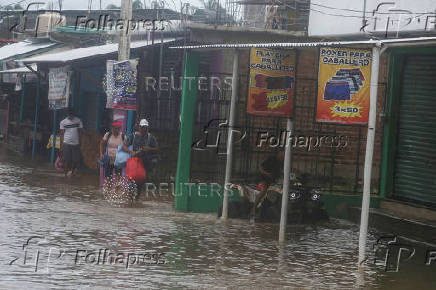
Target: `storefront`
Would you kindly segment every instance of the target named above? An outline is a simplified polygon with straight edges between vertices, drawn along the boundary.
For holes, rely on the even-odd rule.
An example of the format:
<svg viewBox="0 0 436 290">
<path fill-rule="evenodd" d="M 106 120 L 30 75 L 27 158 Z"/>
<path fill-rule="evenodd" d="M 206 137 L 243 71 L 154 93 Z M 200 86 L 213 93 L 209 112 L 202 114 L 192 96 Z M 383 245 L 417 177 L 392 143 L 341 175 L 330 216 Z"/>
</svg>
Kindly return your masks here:
<svg viewBox="0 0 436 290">
<path fill-rule="evenodd" d="M 99 143 L 103 134 L 109 130 L 113 114 L 113 108 L 106 105 L 105 80 L 108 60 L 117 59 L 118 44 L 107 44 L 106 45 L 72 49 L 54 53 L 45 54 L 34 57 L 23 59 L 26 64 L 38 63 L 38 70 L 46 76 L 59 70 L 69 72 L 69 92 L 66 102 L 58 106 L 49 106 L 47 89 L 41 93 L 41 101 L 46 101 L 37 107 L 45 109 L 46 114 L 40 114 L 36 122 L 40 123 L 40 118 L 47 117 L 49 131 L 52 135 L 59 132 L 59 123 L 66 115 L 66 107 L 72 107 L 81 119 L 88 134 L 81 149 L 85 165 L 89 168 L 96 169 L 99 150 Z M 146 53 L 160 49 L 159 41 L 154 44 L 147 41 L 140 41 L 131 43 L 132 57 L 140 60 L 138 66 L 138 91 L 138 116 L 147 114 L 147 119 L 151 120 L 153 128 L 160 129 L 154 115 L 150 111 L 157 112 L 158 119 L 165 110 L 169 111 L 169 102 L 165 102 L 165 92 L 160 95 L 160 100 L 155 99 L 155 91 L 150 93 L 145 86 L 145 76 L 158 76 L 159 58 Z M 170 62 L 163 60 L 162 74 L 168 75 Z M 49 77 L 43 77 L 41 84 L 41 89 L 47 88 L 49 84 Z M 162 40 L 162 49 L 165 45 L 165 51 L 174 38 Z M 49 154 L 53 163 L 56 157 L 53 150 Z M 125 120 L 127 110 L 118 110 Z M 132 128 L 132 123 L 125 122 L 125 127 Z M 177 127 L 172 126 L 172 132 L 177 130 Z M 46 145 L 50 135 L 45 139 Z M 167 126 L 166 122 L 158 122 Z M 174 93 L 173 96 L 167 96 L 175 99 Z"/>
<path fill-rule="evenodd" d="M 328 208 L 339 216 L 347 216 L 347 206 L 360 206 L 365 152 L 365 125 L 328 123 L 316 122 L 315 117 L 317 110 L 317 88 L 319 64 L 319 48 L 309 43 L 295 44 L 289 43 L 287 47 L 280 48 L 285 52 L 295 52 L 295 76 L 291 76 L 285 80 L 292 80 L 295 96 L 293 114 L 294 124 L 293 137 L 299 141 L 292 144 L 292 171 L 306 179 L 308 184 L 320 186 L 329 198 L 325 201 Z M 178 174 L 176 180 L 176 209 L 191 211 L 217 211 L 222 202 L 226 163 L 228 125 L 219 126 L 230 118 L 231 91 L 224 87 L 217 92 L 210 90 L 186 90 L 182 103 L 182 121 L 179 150 Z M 208 50 L 198 46 L 188 52 L 185 69 L 185 78 L 208 77 L 202 85 L 211 77 L 232 78 L 232 62 L 234 55 L 238 53 L 236 117 L 234 131 L 237 140 L 233 144 L 234 148 L 231 182 L 253 183 L 258 172 L 259 164 L 274 152 L 274 146 L 269 146 L 260 139 L 266 137 L 268 141 L 283 139 L 287 118 L 271 115 L 260 116 L 250 113 L 247 108 L 257 105 L 249 100 L 250 66 L 250 58 L 251 48 L 257 48 L 254 44 L 234 48 L 224 45 L 215 47 L 211 45 Z M 381 143 L 383 131 L 379 129 L 376 133 L 375 157 L 373 166 L 374 172 L 371 193 L 378 194 L 378 173 Z M 378 110 L 382 111 L 384 100 L 384 91 L 386 75 L 380 75 Z M 322 145 L 312 148 L 306 141 L 310 139 L 317 140 L 323 138 Z M 348 141 L 332 147 L 332 139 L 343 136 Z M 355 49 L 367 49 L 370 45 L 364 43 L 355 45 Z M 386 58 L 382 58 L 380 66 L 386 73 Z M 281 49 L 271 43 L 269 49 Z M 372 205 L 376 206 L 377 198 L 373 197 Z M 261 48 L 270 45 L 258 43 Z M 286 86 L 287 82 L 281 82 L 280 86 Z M 219 190 L 214 184 L 221 185 Z M 284 145 L 282 141 L 280 145 L 284 150 Z M 218 62 L 222 65 L 212 65 Z"/>
<path fill-rule="evenodd" d="M 434 48 L 428 46 L 436 40 L 430 37 L 379 41 L 382 51 L 379 66 L 378 93 L 372 168 L 370 180 L 371 206 L 377 207 L 384 198 L 394 198 L 429 204 L 435 204 L 435 146 L 434 111 L 435 71 L 434 67 L 436 56 Z M 297 147 L 292 149 L 292 171 L 312 177 L 322 186 L 326 204 L 331 214 L 338 216 L 347 216 L 348 207 L 360 207 L 362 203 L 361 194 L 363 189 L 365 149 L 367 126 L 349 125 L 323 124 L 314 120 L 316 109 L 316 90 L 318 79 L 319 49 L 307 45 L 307 47 L 294 47 L 297 53 L 295 119 L 296 133 L 305 136 L 329 134 L 349 136 L 349 142 L 345 150 L 333 150 L 326 148 L 319 150 L 303 150 Z M 215 211 L 220 205 L 222 193 L 217 193 L 218 197 L 213 197 L 212 187 L 204 187 L 201 183 L 218 182 L 222 187 L 224 179 L 225 154 L 220 158 L 208 158 L 208 150 L 196 151 L 195 144 L 201 144 L 206 139 L 195 128 L 197 119 L 202 118 L 199 111 L 208 109 L 197 103 L 202 101 L 200 91 L 186 93 L 183 98 L 181 135 L 179 149 L 178 175 L 176 181 L 176 209 L 192 211 Z M 255 147 L 257 130 L 249 125 L 255 123 L 266 129 L 273 129 L 278 133 L 286 127 L 283 121 L 272 122 L 266 118 L 254 117 L 246 114 L 248 54 L 248 49 L 256 44 L 232 45 L 196 45 L 184 47 L 188 50 L 185 69 L 185 77 L 202 76 L 201 61 L 204 56 L 209 57 L 209 63 L 215 62 L 216 54 L 210 53 L 220 48 L 224 51 L 231 52 L 229 57 L 224 56 L 223 64 L 227 62 L 225 58 L 232 58 L 235 48 L 239 51 L 237 117 L 236 130 L 247 130 L 247 137 L 243 142 L 235 145 L 232 179 L 235 183 L 239 180 L 247 181 L 247 176 L 240 173 L 252 174 L 256 169 L 260 160 L 255 155 L 267 153 Z M 226 153 L 226 138 L 222 139 L 217 148 Z M 218 109 L 225 113 L 219 116 L 227 119 L 228 107 Z M 198 164 L 210 164 L 208 168 L 196 171 Z M 214 135 L 210 136 L 213 128 L 208 127 L 207 132 L 214 142 Z M 301 44 L 280 44 L 290 47 Z M 191 183 L 185 189 L 183 183 Z M 183 110 L 184 105 L 187 110 L 185 116 Z M 354 47 L 364 47 L 361 43 Z M 205 158 L 197 158 L 201 153 Z"/>
<path fill-rule="evenodd" d="M 398 48 L 390 50 L 389 82 L 386 115 L 382 171 L 381 195 L 385 197 L 414 202 L 431 206 L 436 206 L 436 81 L 436 47 L 421 47 L 419 48 Z"/>
<path fill-rule="evenodd" d="M 31 147 L 37 147 L 41 148 L 46 131 L 47 125 L 47 115 L 43 112 L 41 120 L 36 129 L 34 127 L 34 115 L 37 97 L 37 88 L 36 75 L 32 71 L 25 67 L 21 61 L 24 58 L 43 53 L 56 49 L 64 45 L 61 43 L 55 42 L 47 38 L 41 38 L 37 40 L 30 39 L 6 45 L 0 48 L 0 89 L 2 96 L 0 96 L 1 107 L 0 117 L 1 121 L 0 135 L 11 145 L 10 147 L 19 152 L 27 152 L 35 149 Z M 33 139 L 37 144 L 33 146 Z M 32 70 L 37 70 L 35 65 Z"/>
</svg>

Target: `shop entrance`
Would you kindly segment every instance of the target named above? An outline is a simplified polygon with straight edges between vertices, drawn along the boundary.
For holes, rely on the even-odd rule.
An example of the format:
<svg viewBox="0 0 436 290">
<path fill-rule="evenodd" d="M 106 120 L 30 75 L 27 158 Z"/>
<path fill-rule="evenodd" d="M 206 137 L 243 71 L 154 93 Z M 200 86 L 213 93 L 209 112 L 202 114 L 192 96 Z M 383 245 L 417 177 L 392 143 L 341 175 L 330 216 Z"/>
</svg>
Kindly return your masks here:
<svg viewBox="0 0 436 290">
<path fill-rule="evenodd" d="M 436 88 L 436 55 L 407 55 L 404 59 L 404 66 L 402 78 L 402 89 L 399 110 L 399 116 L 397 140 L 397 150 L 395 163 L 394 182 L 394 196 L 403 199 L 418 201 L 424 203 L 436 205 Z"/>
</svg>

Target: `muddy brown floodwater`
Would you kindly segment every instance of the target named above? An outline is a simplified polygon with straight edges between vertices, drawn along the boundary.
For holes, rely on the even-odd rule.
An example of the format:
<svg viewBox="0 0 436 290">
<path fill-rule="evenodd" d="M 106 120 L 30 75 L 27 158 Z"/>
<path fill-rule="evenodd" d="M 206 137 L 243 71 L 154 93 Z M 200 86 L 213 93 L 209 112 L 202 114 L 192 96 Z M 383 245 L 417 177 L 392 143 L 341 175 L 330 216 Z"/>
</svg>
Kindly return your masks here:
<svg viewBox="0 0 436 290">
<path fill-rule="evenodd" d="M 0 153 L 0 289 L 84 289 L 135 288 L 250 288 L 257 289 L 291 287 L 321 289 L 333 288 L 348 289 L 436 289 L 436 265 L 425 266 L 424 257 L 400 265 L 399 272 L 387 272 L 370 259 L 364 273 L 359 273 L 356 268 L 358 237 L 358 226 L 342 220 L 334 220 L 322 225 L 301 225 L 288 227 L 288 241 L 283 247 L 278 244 L 278 224 L 250 224 L 246 221 L 232 220 L 226 223 L 221 222 L 213 215 L 175 212 L 171 203 L 147 201 L 140 200 L 134 207 L 126 208 L 113 207 L 105 201 L 97 185 L 97 178 L 93 176 L 83 176 L 73 180 L 68 180 L 56 173 L 47 165 L 36 164 L 5 150 Z M 371 246 L 382 233 L 370 231 L 368 252 L 373 251 Z M 422 255 L 425 247 L 418 244 L 418 254 Z"/>
</svg>

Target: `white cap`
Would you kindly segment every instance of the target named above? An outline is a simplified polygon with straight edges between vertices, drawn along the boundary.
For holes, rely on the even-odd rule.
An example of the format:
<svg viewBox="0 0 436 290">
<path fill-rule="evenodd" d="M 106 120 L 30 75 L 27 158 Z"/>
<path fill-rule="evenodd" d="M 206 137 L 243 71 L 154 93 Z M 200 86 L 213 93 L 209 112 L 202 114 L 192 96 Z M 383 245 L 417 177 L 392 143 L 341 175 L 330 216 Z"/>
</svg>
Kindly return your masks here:
<svg viewBox="0 0 436 290">
<path fill-rule="evenodd" d="M 148 121 L 145 119 L 141 119 L 139 125 L 139 126 L 143 127 L 141 126 L 147 126 L 148 128 L 149 124 Z"/>
</svg>

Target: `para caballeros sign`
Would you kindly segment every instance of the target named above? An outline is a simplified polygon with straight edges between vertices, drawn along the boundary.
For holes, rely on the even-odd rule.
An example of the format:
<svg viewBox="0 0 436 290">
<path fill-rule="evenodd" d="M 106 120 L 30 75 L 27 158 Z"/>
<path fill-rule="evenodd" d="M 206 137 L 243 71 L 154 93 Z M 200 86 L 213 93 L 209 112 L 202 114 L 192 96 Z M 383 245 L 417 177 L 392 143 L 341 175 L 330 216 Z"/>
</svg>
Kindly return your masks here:
<svg viewBox="0 0 436 290">
<path fill-rule="evenodd" d="M 268 49 L 262 48 L 252 48 L 250 54 L 250 75 L 247 106 L 247 112 L 251 114 L 266 116 L 291 117 L 294 99 L 295 81 L 295 50 Z"/>
<path fill-rule="evenodd" d="M 370 84 L 372 57 L 371 50 L 364 49 L 336 48 L 325 47 L 320 49 L 318 84 L 317 106 L 316 119 L 319 122 L 330 122 L 348 124 L 365 124 L 368 122 L 370 98 Z"/>
</svg>

